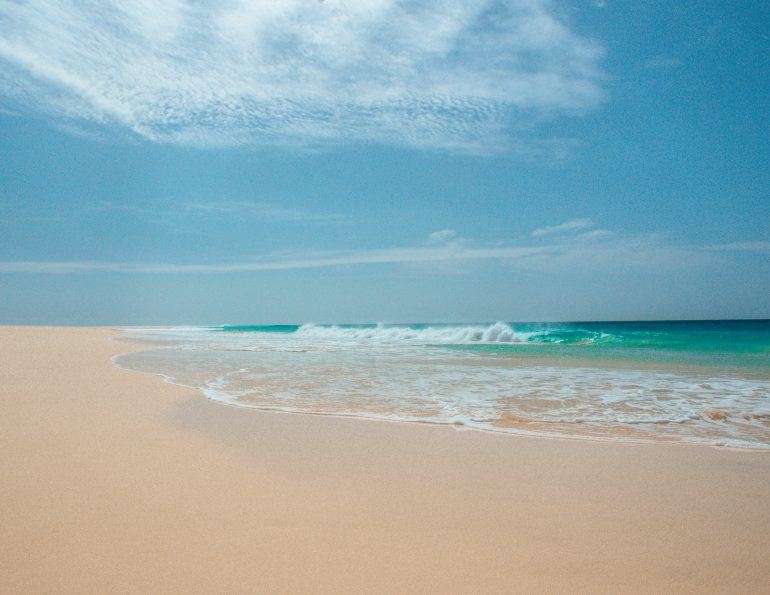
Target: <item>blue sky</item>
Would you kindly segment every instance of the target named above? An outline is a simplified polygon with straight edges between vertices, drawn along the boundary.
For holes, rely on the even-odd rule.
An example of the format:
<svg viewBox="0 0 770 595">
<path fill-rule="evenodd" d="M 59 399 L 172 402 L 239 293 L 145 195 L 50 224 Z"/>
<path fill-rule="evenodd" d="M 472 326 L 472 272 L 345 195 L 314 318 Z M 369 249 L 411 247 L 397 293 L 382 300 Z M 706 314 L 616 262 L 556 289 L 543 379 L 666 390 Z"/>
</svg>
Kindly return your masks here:
<svg viewBox="0 0 770 595">
<path fill-rule="evenodd" d="M 768 5 L 752 2 L 490 1 L 294 0 L 283 3 L 235 0 L 208 5 L 183 0 L 79 3 L 32 0 L 23 3 L 0 1 L 0 321 L 9 323 L 116 324 L 632 319 L 770 317 L 768 89 Z"/>
</svg>

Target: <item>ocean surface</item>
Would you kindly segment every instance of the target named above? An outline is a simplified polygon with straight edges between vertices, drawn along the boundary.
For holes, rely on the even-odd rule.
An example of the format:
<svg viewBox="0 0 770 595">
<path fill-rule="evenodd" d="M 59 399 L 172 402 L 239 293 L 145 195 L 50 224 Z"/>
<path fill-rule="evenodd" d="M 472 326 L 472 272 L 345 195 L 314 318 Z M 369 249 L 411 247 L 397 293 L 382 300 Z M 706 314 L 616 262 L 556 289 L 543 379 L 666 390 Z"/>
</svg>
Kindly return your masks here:
<svg viewBox="0 0 770 595">
<path fill-rule="evenodd" d="M 148 343 L 148 349 L 119 356 L 115 362 L 123 368 L 159 374 L 174 383 L 199 389 L 211 399 L 235 406 L 292 412 L 352 416 L 396 421 L 447 424 L 481 430 L 587 439 L 695 443 L 750 448 L 770 448 L 770 320 L 744 321 L 421 324 L 178 327 L 158 329 L 125 329 Z"/>
</svg>

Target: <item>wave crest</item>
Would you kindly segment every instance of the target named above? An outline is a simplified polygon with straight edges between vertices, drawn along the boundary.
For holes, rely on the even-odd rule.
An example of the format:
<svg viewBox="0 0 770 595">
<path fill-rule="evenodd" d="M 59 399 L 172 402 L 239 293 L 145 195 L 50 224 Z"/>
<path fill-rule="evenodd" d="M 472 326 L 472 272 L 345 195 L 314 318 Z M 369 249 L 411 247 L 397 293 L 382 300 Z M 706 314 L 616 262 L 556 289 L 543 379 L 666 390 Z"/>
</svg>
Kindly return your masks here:
<svg viewBox="0 0 770 595">
<path fill-rule="evenodd" d="M 362 341 L 386 343 L 442 344 L 508 343 L 546 342 L 550 343 L 583 342 L 593 342 L 598 339 L 600 334 L 581 331 L 566 331 L 562 329 L 546 329 L 531 331 L 518 331 L 511 325 L 502 321 L 489 325 L 437 326 L 418 327 L 381 325 L 367 327 L 355 326 L 326 326 L 306 323 L 297 329 L 296 334 L 303 337 L 327 341 Z"/>
</svg>

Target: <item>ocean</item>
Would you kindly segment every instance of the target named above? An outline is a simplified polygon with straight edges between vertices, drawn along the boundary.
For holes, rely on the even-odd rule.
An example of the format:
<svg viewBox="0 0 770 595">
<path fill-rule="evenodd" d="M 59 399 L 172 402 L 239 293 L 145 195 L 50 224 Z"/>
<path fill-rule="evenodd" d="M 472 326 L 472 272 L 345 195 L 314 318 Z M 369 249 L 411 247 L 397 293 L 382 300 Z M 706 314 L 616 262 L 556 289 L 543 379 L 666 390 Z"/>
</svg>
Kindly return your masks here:
<svg viewBox="0 0 770 595">
<path fill-rule="evenodd" d="M 127 369 L 158 374 L 170 382 L 198 389 L 210 399 L 234 406 L 299 413 L 349 416 L 394 421 L 453 425 L 459 428 L 563 438 L 649 442 L 693 443 L 744 448 L 770 448 L 770 320 L 729 321 L 399 324 L 168 327 L 147 329 L 125 328 L 148 344 L 147 349 L 118 356 L 115 364 Z"/>
</svg>

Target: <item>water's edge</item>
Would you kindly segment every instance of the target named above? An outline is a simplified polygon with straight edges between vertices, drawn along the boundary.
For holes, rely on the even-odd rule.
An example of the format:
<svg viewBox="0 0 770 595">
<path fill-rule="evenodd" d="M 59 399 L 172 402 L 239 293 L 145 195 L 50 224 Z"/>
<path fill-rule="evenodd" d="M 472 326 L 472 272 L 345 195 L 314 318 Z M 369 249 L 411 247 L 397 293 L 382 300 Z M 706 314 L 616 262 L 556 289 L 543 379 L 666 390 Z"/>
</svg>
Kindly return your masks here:
<svg viewBox="0 0 770 595">
<path fill-rule="evenodd" d="M 424 419 L 416 420 L 384 416 L 349 413 L 333 413 L 303 410 L 276 406 L 262 406 L 239 401 L 224 394 L 206 390 L 201 387 L 185 384 L 162 372 L 135 369 L 122 364 L 120 359 L 133 354 L 168 349 L 169 347 L 148 339 L 139 329 L 134 330 L 130 327 L 110 328 L 115 334 L 110 340 L 125 342 L 136 348 L 111 356 L 111 362 L 119 369 L 132 373 L 142 373 L 160 377 L 165 383 L 194 391 L 215 403 L 237 408 L 271 413 L 301 415 L 350 419 L 368 421 L 450 428 L 456 431 L 476 431 L 498 436 L 513 436 L 573 442 L 584 442 L 611 443 L 641 446 L 652 446 L 705 447 L 723 450 L 734 450 L 759 453 L 770 452 L 770 448 L 761 445 L 751 446 L 680 440 L 675 441 L 634 438 L 619 436 L 614 437 L 585 435 L 571 435 L 519 428 L 494 428 Z M 160 330 L 173 327 L 153 327 Z"/>
</svg>

